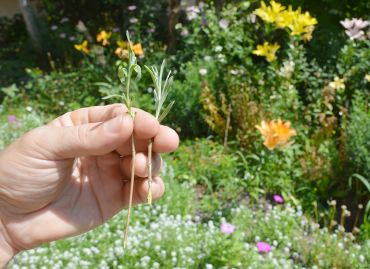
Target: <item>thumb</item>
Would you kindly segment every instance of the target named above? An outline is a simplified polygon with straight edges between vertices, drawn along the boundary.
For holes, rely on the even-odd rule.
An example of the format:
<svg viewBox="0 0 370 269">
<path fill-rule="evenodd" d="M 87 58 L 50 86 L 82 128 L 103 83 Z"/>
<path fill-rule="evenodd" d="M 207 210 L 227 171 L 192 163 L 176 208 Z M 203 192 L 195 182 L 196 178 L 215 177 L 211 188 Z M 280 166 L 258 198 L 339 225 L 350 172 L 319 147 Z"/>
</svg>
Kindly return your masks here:
<svg viewBox="0 0 370 269">
<path fill-rule="evenodd" d="M 35 143 L 41 150 L 42 155 L 54 159 L 63 159 L 84 156 L 104 155 L 115 150 L 131 137 L 133 130 L 133 122 L 131 116 L 124 114 L 103 122 L 83 124 L 75 126 L 62 127 L 50 126 L 49 125 L 38 128 L 30 132 L 30 134 L 26 136 L 28 141 L 27 142 Z"/>
</svg>

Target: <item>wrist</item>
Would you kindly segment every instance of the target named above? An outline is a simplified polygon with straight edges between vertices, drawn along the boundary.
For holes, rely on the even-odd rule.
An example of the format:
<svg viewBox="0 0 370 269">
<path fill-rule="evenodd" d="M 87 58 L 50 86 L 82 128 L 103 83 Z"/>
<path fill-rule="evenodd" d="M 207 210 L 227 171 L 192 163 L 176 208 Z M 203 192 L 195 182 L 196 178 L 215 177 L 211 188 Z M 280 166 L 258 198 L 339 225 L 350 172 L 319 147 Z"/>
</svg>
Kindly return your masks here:
<svg viewBox="0 0 370 269">
<path fill-rule="evenodd" d="M 1 220 L 1 215 L 0 218 L 0 269 L 5 268 L 7 265 L 16 254 L 17 252 L 11 245 L 9 241 L 10 241 L 7 234 L 6 229 Z"/>
</svg>

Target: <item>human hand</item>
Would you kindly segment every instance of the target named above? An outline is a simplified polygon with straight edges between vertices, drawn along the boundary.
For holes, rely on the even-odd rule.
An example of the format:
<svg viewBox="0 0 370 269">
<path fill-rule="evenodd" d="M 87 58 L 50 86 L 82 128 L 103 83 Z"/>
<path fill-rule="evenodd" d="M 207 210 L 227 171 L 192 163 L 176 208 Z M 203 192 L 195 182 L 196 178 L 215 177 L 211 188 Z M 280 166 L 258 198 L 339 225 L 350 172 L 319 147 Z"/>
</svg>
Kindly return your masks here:
<svg viewBox="0 0 370 269">
<path fill-rule="evenodd" d="M 134 131 L 136 143 L 135 182 L 133 203 L 145 203 L 147 195 L 147 151 L 148 139 L 153 138 L 153 199 L 159 199 L 164 193 L 164 184 L 158 175 L 161 164 L 161 159 L 158 153 L 170 152 L 177 148 L 179 139 L 175 131 L 165 126 L 160 125 L 156 119 L 148 113 L 137 109 L 134 123 L 123 104 L 85 108 L 69 112 L 46 125 L 30 131 L 17 140 L 0 153 L 0 268 L 19 251 L 35 247 L 43 243 L 80 234 L 92 229 L 107 221 L 124 208 L 128 206 L 131 156 L 131 136 Z"/>
</svg>

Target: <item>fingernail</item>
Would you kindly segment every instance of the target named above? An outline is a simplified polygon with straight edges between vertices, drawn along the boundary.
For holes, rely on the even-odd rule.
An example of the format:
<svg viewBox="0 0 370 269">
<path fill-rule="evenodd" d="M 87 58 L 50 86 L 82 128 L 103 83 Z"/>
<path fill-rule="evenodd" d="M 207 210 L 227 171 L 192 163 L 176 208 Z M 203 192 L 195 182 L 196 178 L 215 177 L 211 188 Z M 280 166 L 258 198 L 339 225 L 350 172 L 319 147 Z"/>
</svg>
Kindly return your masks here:
<svg viewBox="0 0 370 269">
<path fill-rule="evenodd" d="M 120 129 L 121 125 L 123 122 L 123 116 L 121 115 L 116 117 L 112 119 L 110 119 L 107 123 L 107 130 L 110 132 L 118 132 Z"/>
</svg>

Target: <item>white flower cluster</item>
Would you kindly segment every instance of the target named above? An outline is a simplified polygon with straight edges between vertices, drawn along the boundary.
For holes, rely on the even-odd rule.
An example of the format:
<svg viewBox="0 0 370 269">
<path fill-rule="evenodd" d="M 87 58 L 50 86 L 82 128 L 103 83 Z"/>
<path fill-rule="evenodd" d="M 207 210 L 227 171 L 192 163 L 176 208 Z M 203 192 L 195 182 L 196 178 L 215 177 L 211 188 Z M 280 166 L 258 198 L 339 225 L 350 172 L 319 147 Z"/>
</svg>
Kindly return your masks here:
<svg viewBox="0 0 370 269">
<path fill-rule="evenodd" d="M 122 233 L 124 214 L 119 215 L 96 230 L 72 239 L 52 243 L 19 254 L 10 265 L 9 269 L 34 268 L 49 268 L 54 269 L 71 268 L 116 268 L 120 269 L 133 268 L 171 269 L 212 268 L 304 268 L 301 262 L 304 258 L 305 251 L 311 251 L 309 255 L 325 254 L 325 248 L 330 248 L 361 264 L 369 262 L 369 257 L 365 255 L 370 247 L 354 244 L 351 236 L 343 236 L 341 232 L 331 233 L 326 229 L 319 229 L 305 218 L 300 207 L 292 207 L 287 203 L 283 206 L 274 206 L 263 204 L 253 210 L 246 206 L 240 206 L 232 209 L 229 215 L 224 215 L 221 210 L 215 212 L 216 219 L 203 220 L 198 216 L 168 214 L 168 210 L 166 206 L 155 205 L 151 207 L 145 206 L 139 206 L 135 212 L 127 249 L 123 248 Z M 220 231 L 220 224 L 230 220 L 236 227 L 234 234 L 225 234 Z M 272 252 L 261 254 L 256 247 L 257 241 L 264 241 L 272 245 Z M 325 262 L 322 258 L 309 268 L 320 268 L 325 267 Z M 225 266 L 232 257 L 238 257 L 238 260 L 232 262 L 232 266 Z M 330 245 L 322 245 L 323 238 Z M 307 248 L 313 244 L 317 245 L 312 248 Z"/>
</svg>

